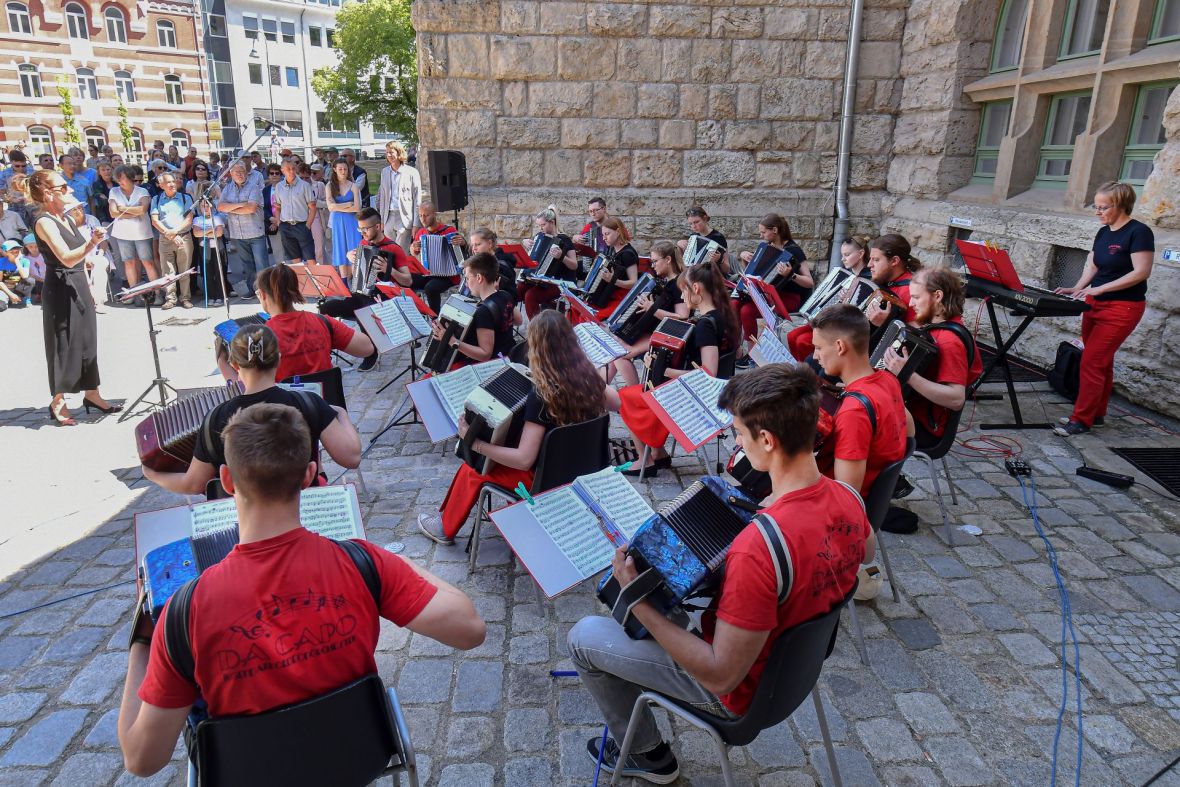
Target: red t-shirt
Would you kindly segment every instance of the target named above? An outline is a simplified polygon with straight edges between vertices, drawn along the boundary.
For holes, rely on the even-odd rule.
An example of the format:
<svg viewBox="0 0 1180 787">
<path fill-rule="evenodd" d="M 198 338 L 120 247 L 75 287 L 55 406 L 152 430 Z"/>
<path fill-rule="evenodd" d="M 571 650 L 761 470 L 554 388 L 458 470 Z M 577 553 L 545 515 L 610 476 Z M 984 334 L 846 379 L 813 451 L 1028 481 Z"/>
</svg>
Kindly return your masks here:
<svg viewBox="0 0 1180 787">
<path fill-rule="evenodd" d="M 747 711 L 772 646 L 784 630 L 827 613 L 850 592 L 865 554 L 865 543 L 871 532 L 861 501 L 846 487 L 822 475 L 816 484 L 783 496 L 764 510 L 778 523 L 792 563 L 792 584 L 785 604 L 778 606 L 775 566 L 757 525 L 751 524 L 736 537 L 726 558 L 724 578 L 716 618 L 748 631 L 770 631 L 769 638 L 746 676 L 734 691 L 719 698 L 733 713 L 742 714 Z M 707 614 L 704 621 L 706 640 L 712 642 L 714 618 Z"/>
<path fill-rule="evenodd" d="M 902 278 L 891 283 L 886 287 L 906 305 L 906 311 L 901 319 L 908 324 L 912 323 L 916 321 L 916 313 L 910 302 L 911 300 L 909 286 L 912 276 L 908 274 Z"/>
<path fill-rule="evenodd" d="M 193 595 L 190 610 L 190 631 L 198 689 L 178 674 L 167 655 L 162 625 L 155 628 L 145 679 L 138 692 L 140 700 L 162 708 L 187 707 L 202 695 L 213 717 L 258 713 L 318 696 L 377 670 L 374 656 L 379 634 L 379 615 L 402 627 L 413 621 L 438 591 L 401 559 L 365 541 L 358 541 L 373 558 L 381 582 L 381 603 L 378 610 L 361 575 L 344 550 L 326 538 L 300 527 L 276 537 L 236 546 L 227 558 L 204 572 Z"/>
<path fill-rule="evenodd" d="M 418 260 L 409 255 L 396 241 L 383 236 L 376 244 L 371 244 L 366 240 L 362 239 L 361 246 L 373 245 L 378 249 L 391 255 L 394 259 L 393 266 L 399 270 L 409 269 L 410 273 L 427 275 L 427 271 Z"/>
<path fill-rule="evenodd" d="M 326 370 L 332 365 L 331 350 L 345 350 L 355 334 L 354 330 L 335 319 L 310 312 L 294 311 L 270 317 L 267 325 L 277 336 L 281 356 L 275 379 L 281 381 L 295 375 L 304 375 Z"/>
<path fill-rule="evenodd" d="M 853 461 L 866 460 L 865 475 L 859 492 L 866 499 L 873 483 L 884 467 L 900 459 L 905 455 L 906 437 L 905 407 L 901 387 L 896 377 L 888 370 L 878 370 L 872 374 L 847 385 L 845 391 L 857 392 L 867 397 L 873 406 L 876 423 L 875 432 L 863 403 L 850 396 L 844 396 L 835 414 L 833 435 L 825 441 L 824 446 L 833 445 L 833 450 L 820 452 L 821 461 L 820 468 L 825 475 L 834 476 L 834 459 Z"/>
<path fill-rule="evenodd" d="M 959 336 L 952 329 L 937 329 L 928 331 L 938 348 L 938 355 L 933 365 L 922 376 L 936 383 L 947 384 L 970 385 L 982 372 L 982 361 L 977 349 L 970 363 L 967 358 L 967 348 Z M 912 391 L 907 402 L 911 413 L 916 422 L 933 435 L 939 437 L 943 435 L 950 412 L 947 408 L 936 405 Z M 948 321 L 962 324 L 961 317 Z"/>
</svg>

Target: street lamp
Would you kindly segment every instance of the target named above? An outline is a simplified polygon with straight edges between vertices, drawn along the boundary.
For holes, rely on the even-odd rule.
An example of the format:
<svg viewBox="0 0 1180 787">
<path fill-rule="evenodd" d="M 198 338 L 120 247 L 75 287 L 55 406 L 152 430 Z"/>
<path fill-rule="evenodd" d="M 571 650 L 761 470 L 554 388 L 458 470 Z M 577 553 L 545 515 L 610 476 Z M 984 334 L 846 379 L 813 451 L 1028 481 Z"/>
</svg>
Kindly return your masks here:
<svg viewBox="0 0 1180 787">
<path fill-rule="evenodd" d="M 269 119 L 272 123 L 275 122 L 273 95 L 273 89 L 274 85 L 271 76 L 269 58 L 269 43 L 265 38 L 265 31 L 257 31 L 249 56 L 252 59 L 259 60 L 258 45 L 259 40 L 262 40 L 263 46 L 263 56 L 266 72 L 266 80 L 268 87 L 268 93 L 270 112 L 271 116 Z"/>
</svg>

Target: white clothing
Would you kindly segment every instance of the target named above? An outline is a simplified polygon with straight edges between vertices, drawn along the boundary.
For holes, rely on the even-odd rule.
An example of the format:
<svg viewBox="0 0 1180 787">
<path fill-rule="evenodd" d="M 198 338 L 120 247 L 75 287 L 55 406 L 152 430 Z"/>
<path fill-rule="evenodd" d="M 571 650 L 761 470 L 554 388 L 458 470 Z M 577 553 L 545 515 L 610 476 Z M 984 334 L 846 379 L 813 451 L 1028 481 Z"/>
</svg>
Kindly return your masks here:
<svg viewBox="0 0 1180 787">
<path fill-rule="evenodd" d="M 149 240 L 153 238 L 153 234 L 149 216 L 146 212 L 138 216 L 119 218 L 115 218 L 113 222 L 110 235 L 115 238 L 125 240 Z M 149 193 L 143 188 L 136 185 L 130 196 L 126 196 L 121 187 L 117 186 L 110 190 L 109 199 L 115 203 L 116 209 L 111 211 L 112 216 L 116 216 L 120 210 L 129 207 L 137 207 L 142 199 L 149 198 Z"/>
</svg>

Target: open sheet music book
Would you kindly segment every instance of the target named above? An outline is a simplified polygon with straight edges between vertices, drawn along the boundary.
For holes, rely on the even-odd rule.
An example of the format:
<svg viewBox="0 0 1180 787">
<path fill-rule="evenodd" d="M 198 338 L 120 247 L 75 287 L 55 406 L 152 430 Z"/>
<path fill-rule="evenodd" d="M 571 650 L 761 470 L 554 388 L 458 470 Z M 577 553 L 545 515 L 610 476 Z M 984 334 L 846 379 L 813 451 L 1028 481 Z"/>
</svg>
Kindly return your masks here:
<svg viewBox="0 0 1180 787">
<path fill-rule="evenodd" d="M 597 310 L 569 289 L 569 282 L 564 282 L 564 286 L 561 287 L 561 297 L 564 297 L 569 305 L 571 312 L 577 312 L 583 320 L 598 323 Z"/>
<path fill-rule="evenodd" d="M 406 388 L 432 441 L 437 442 L 456 436 L 458 432 L 458 421 L 463 416 L 466 400 L 472 391 L 510 362 L 501 357 L 482 363 L 462 367 L 454 371 L 436 375 L 408 384 Z"/>
<path fill-rule="evenodd" d="M 574 331 L 583 350 L 596 368 L 605 366 L 612 361 L 625 355 L 628 351 L 615 336 L 608 331 L 600 323 L 580 323 L 574 327 Z"/>
<path fill-rule="evenodd" d="M 781 320 L 767 300 L 762 290 L 763 287 L 769 287 L 759 278 L 743 274 L 742 279 L 746 286 L 746 292 L 756 307 L 766 326 L 772 330 L 776 328 Z"/>
<path fill-rule="evenodd" d="M 122 289 L 116 296 L 119 300 L 126 301 L 144 293 L 154 291 L 171 284 L 186 276 L 193 275 L 196 271 L 193 267 L 179 273 L 166 275 L 156 279 L 140 283 L 134 286 Z"/>
<path fill-rule="evenodd" d="M 355 311 L 357 321 L 363 325 L 379 353 L 384 353 L 413 341 L 431 335 L 430 326 L 419 312 L 412 299 L 407 296 L 398 296 Z"/>
<path fill-rule="evenodd" d="M 710 376 L 702 369 L 697 369 L 669 381 L 644 394 L 657 417 L 670 431 L 680 445 L 687 451 L 693 451 L 733 424 L 732 414 L 717 405 L 718 398 L 727 381 Z"/>
<path fill-rule="evenodd" d="M 530 504 L 527 500 L 491 513 L 491 517 L 509 544 L 547 596 L 553 597 L 610 566 L 616 546 L 625 546 L 654 510 L 625 477 L 609 467 L 601 471 L 578 477 L 573 483 L 535 496 Z"/>
<path fill-rule="evenodd" d="M 757 343 L 749 352 L 750 357 L 758 367 L 776 363 L 784 363 L 793 367 L 797 363 L 787 347 L 781 342 L 773 329 L 766 327 L 759 336 Z"/>
</svg>

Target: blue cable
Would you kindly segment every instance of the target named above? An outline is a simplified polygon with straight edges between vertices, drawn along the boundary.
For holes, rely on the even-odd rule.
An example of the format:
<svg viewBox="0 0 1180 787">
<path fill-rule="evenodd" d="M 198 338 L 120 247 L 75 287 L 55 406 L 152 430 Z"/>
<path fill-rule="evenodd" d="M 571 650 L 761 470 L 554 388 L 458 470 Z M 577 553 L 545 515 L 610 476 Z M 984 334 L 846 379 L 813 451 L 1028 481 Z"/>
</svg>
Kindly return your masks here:
<svg viewBox="0 0 1180 787">
<path fill-rule="evenodd" d="M 1072 640 L 1075 662 L 1075 681 L 1077 732 L 1077 747 L 1075 771 L 1075 787 L 1080 787 L 1082 764 L 1083 726 L 1081 688 L 1080 650 L 1072 619 L 1072 611 L 1067 590 L 1060 572 L 1056 550 L 1046 536 L 1039 520 L 1036 498 L 1037 493 L 1034 477 L 1029 473 L 1029 487 L 1026 487 L 1021 476 L 1016 476 L 1022 491 L 1022 498 L 1032 517 L 1036 532 L 1045 545 L 1057 588 L 1062 611 L 1061 643 L 1062 679 L 1062 697 L 1058 712 L 1052 750 L 1052 765 L 1051 784 L 1056 785 L 1058 749 L 1068 697 L 1068 673 L 1067 650 L 1068 642 Z"/>
</svg>

